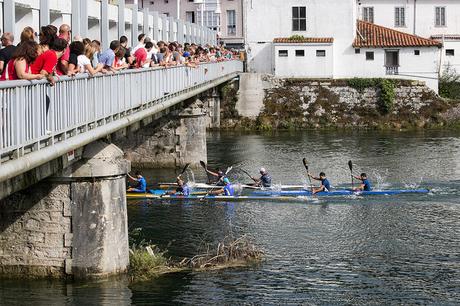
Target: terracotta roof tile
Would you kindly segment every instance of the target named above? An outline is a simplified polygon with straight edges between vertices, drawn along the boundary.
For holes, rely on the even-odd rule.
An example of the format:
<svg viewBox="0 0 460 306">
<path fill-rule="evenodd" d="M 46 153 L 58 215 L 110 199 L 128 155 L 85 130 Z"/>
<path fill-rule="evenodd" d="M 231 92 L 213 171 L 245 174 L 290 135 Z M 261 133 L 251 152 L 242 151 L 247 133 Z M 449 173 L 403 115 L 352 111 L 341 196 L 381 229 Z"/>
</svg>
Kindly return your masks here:
<svg viewBox="0 0 460 306">
<path fill-rule="evenodd" d="M 322 38 L 320 37 L 306 37 L 302 39 L 281 38 L 276 38 L 272 41 L 275 43 L 291 43 L 295 44 L 308 43 L 333 43 L 334 39 L 329 37 Z"/>
<path fill-rule="evenodd" d="M 435 40 L 423 38 L 418 36 L 405 33 L 381 26 L 360 20 L 358 20 L 357 27 L 357 34 L 352 47 L 359 48 L 375 48 L 398 47 L 430 47 L 435 46 L 440 47 L 441 43 Z"/>
</svg>

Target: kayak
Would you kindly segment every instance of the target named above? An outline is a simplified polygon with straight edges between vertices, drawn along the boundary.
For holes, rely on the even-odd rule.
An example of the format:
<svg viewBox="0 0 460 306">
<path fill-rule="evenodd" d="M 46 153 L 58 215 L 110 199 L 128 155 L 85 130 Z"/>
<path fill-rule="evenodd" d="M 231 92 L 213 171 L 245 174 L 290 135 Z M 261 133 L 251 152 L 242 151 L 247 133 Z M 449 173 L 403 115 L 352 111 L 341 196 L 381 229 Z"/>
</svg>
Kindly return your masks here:
<svg viewBox="0 0 460 306">
<path fill-rule="evenodd" d="M 234 184 L 232 185 L 240 187 L 239 186 L 244 189 L 265 190 L 276 190 L 281 189 L 279 190 L 290 189 L 300 189 L 311 188 L 311 186 L 301 185 L 277 185 L 270 187 L 258 187 L 247 184 Z M 197 183 L 193 183 L 195 184 L 190 184 L 189 186 L 195 189 L 215 189 L 222 186 L 211 185 L 213 184 Z M 165 189 L 177 187 L 177 183 L 159 183 L 159 188 L 161 189 Z"/>
<path fill-rule="evenodd" d="M 281 191 L 277 192 L 271 191 L 255 191 L 247 195 L 223 196 L 207 195 L 206 192 L 194 192 L 191 196 L 175 195 L 165 195 L 165 190 L 151 190 L 147 193 L 127 193 L 127 199 L 142 199 L 175 200 L 202 200 L 202 199 L 218 201 L 234 201 L 255 200 L 278 201 L 301 200 L 312 196 L 319 197 L 342 196 L 349 196 L 356 195 L 360 196 L 383 195 L 417 194 L 425 194 L 431 192 L 427 189 L 401 189 L 365 191 L 357 191 L 347 190 L 336 190 L 329 192 L 320 192 L 314 195 L 309 191 L 305 190 L 293 191 Z"/>
<path fill-rule="evenodd" d="M 228 196 L 206 195 L 193 195 L 189 196 L 177 195 L 164 195 L 144 193 L 127 193 L 127 200 L 136 200 L 147 199 L 160 201 L 164 200 L 167 201 L 171 201 L 175 200 L 180 201 L 203 201 L 207 200 L 212 201 L 251 201 L 249 200 L 258 201 L 301 201 L 305 199 L 299 197 L 285 196 L 279 196 L 275 197 L 269 196 Z"/>
<path fill-rule="evenodd" d="M 320 192 L 315 194 L 314 196 L 339 196 L 360 195 L 364 196 L 371 195 L 388 195 L 411 194 L 425 194 L 431 192 L 427 189 L 399 189 L 383 190 L 361 191 L 357 191 L 342 189 L 344 190 L 335 190 L 328 192 Z M 293 197 L 304 196 L 312 196 L 312 192 L 308 190 L 293 190 L 291 191 L 288 190 L 284 191 L 255 191 L 250 194 L 253 196 L 289 196 Z"/>
</svg>

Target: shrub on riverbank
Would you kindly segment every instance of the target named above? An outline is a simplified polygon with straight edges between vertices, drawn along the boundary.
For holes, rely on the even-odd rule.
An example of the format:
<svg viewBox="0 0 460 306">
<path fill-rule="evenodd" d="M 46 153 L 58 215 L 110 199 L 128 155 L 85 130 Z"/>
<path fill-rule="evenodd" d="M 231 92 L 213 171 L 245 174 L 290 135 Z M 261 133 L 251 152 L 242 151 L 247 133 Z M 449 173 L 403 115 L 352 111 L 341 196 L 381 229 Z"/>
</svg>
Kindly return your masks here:
<svg viewBox="0 0 460 306">
<path fill-rule="evenodd" d="M 441 97 L 449 99 L 460 100 L 460 74 L 456 73 L 458 72 L 450 66 L 448 66 L 443 73 L 439 81 L 439 93 Z"/>
<path fill-rule="evenodd" d="M 174 262 L 166 256 L 166 251 L 162 251 L 154 245 L 147 244 L 143 241 L 139 244 L 132 244 L 130 251 L 130 256 L 129 275 L 132 281 L 143 281 L 151 279 L 167 273 L 190 271 L 202 271 L 247 266 L 262 260 L 264 253 L 254 245 L 255 244 L 245 235 L 236 239 L 231 237 L 226 237 L 215 246 L 208 244 L 204 245 L 201 253 L 190 258 L 185 258 L 180 262 Z M 136 229 L 133 235 L 138 235 L 140 230 Z"/>
</svg>

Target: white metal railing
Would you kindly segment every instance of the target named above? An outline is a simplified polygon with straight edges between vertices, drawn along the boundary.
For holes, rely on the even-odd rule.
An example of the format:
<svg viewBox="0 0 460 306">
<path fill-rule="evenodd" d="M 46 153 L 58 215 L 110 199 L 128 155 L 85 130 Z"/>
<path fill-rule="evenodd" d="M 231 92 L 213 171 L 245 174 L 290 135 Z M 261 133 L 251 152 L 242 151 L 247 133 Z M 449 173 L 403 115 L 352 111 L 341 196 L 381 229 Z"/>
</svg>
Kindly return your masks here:
<svg viewBox="0 0 460 306">
<path fill-rule="evenodd" d="M 70 138 L 90 132 L 133 114 L 149 108 L 185 93 L 205 86 L 215 80 L 221 79 L 242 71 L 242 62 L 236 60 L 227 62 L 201 64 L 196 68 L 181 66 L 162 69 L 145 69 L 129 70 L 114 74 L 88 77 L 85 73 L 72 78 L 62 77 L 54 86 L 50 86 L 46 81 L 4 81 L 0 83 L 0 168 L 10 160 L 19 158 L 29 153 L 70 140 Z"/>
<path fill-rule="evenodd" d="M 385 66 L 386 70 L 386 75 L 398 75 L 399 73 L 399 66 Z"/>
</svg>

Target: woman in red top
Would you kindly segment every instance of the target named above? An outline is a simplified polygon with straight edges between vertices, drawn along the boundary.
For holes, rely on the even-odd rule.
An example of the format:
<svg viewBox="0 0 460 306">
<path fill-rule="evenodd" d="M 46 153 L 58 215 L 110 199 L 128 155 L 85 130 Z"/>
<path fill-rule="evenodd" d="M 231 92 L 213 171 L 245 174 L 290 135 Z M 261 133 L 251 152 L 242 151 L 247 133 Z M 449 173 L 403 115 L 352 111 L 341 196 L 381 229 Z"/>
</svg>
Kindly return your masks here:
<svg viewBox="0 0 460 306">
<path fill-rule="evenodd" d="M 33 41 L 23 41 L 17 48 L 14 53 L 10 61 L 9 61 L 0 78 L 1 81 L 8 80 L 15 80 L 19 79 L 32 80 L 38 80 L 44 78 L 44 76 L 40 74 L 32 74 L 30 71 L 30 64 L 37 58 L 38 54 L 38 44 Z"/>
</svg>

